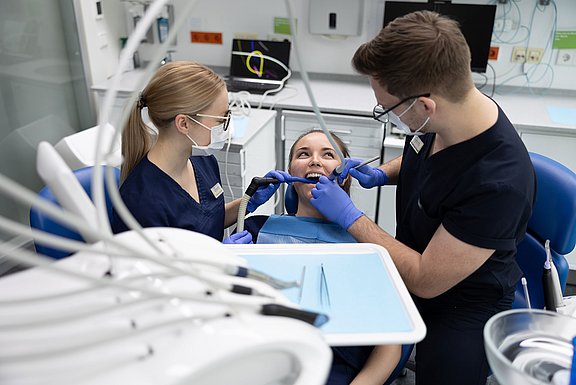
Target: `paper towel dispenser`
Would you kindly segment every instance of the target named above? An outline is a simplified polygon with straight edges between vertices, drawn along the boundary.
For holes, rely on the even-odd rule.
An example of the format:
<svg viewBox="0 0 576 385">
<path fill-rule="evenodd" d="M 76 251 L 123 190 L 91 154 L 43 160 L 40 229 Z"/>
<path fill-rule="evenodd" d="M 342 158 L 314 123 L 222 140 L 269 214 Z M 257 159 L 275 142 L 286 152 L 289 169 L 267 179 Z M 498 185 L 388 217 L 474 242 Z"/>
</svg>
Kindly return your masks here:
<svg viewBox="0 0 576 385">
<path fill-rule="evenodd" d="M 363 17 L 363 6 L 364 0 L 310 0 L 309 23 L 309 30 L 311 34 L 356 36 L 361 34 L 361 29 Z"/>
</svg>

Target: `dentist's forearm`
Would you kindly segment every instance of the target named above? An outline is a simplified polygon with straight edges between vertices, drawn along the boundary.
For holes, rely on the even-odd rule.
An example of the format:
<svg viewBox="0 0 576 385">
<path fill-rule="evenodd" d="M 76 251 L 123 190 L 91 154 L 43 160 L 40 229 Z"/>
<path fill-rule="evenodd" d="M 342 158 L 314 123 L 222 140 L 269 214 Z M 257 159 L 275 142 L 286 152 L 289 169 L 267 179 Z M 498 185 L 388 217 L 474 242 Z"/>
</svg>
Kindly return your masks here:
<svg viewBox="0 0 576 385">
<path fill-rule="evenodd" d="M 396 185 L 398 178 L 402 161 L 402 155 L 396 158 L 378 167 L 386 172 L 388 179 L 387 185 Z"/>
</svg>

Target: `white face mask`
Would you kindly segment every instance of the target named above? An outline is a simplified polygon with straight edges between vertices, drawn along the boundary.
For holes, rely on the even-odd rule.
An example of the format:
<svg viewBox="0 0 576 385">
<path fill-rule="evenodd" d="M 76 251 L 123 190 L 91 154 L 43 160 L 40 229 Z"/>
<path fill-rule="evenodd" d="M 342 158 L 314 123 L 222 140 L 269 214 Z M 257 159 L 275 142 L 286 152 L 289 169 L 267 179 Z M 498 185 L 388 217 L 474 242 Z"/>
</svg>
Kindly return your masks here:
<svg viewBox="0 0 576 385">
<path fill-rule="evenodd" d="M 389 121 L 393 124 L 399 129 L 403 131 L 406 135 L 411 136 L 419 136 L 425 134 L 420 131 L 428 122 L 430 118 L 429 116 L 425 121 L 416 131 L 412 131 L 409 126 L 399 118 L 404 115 L 417 101 L 416 98 L 405 111 L 398 115 L 391 111 L 388 112 L 388 117 Z"/>
<path fill-rule="evenodd" d="M 192 149 L 192 156 L 209 156 L 222 149 L 229 138 L 231 133 L 231 130 L 224 131 L 224 122 L 218 125 L 211 128 L 205 125 L 189 116 L 187 117 L 200 125 L 204 128 L 210 131 L 211 137 L 209 145 L 202 146 L 198 145 L 187 133 L 186 135 L 193 144 Z"/>
</svg>

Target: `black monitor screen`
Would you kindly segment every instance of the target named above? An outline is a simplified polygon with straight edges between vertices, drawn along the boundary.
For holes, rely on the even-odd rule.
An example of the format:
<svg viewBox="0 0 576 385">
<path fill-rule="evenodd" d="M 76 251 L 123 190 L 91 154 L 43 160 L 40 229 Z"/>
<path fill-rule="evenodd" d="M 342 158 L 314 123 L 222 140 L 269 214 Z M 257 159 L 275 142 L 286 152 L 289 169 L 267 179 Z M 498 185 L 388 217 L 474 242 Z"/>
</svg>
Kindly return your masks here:
<svg viewBox="0 0 576 385">
<path fill-rule="evenodd" d="M 487 5 L 471 4 L 454 4 L 437 2 L 421 3 L 397 1 L 390 1 L 386 0 L 384 10 L 384 26 L 396 18 L 418 10 L 429 10 L 434 11 L 458 21 L 462 32 L 470 48 L 471 54 L 471 69 L 475 72 L 486 72 L 496 10 L 496 4 Z"/>
<path fill-rule="evenodd" d="M 280 80 L 286 76 L 286 70 L 277 63 L 271 60 L 263 58 L 264 55 L 275 59 L 289 67 L 290 52 L 291 44 L 288 40 L 282 41 L 250 40 L 239 39 L 233 39 L 230 72 L 230 76 L 234 77 L 238 77 L 273 80 Z M 250 55 L 243 55 L 239 53 L 247 53 Z"/>
</svg>

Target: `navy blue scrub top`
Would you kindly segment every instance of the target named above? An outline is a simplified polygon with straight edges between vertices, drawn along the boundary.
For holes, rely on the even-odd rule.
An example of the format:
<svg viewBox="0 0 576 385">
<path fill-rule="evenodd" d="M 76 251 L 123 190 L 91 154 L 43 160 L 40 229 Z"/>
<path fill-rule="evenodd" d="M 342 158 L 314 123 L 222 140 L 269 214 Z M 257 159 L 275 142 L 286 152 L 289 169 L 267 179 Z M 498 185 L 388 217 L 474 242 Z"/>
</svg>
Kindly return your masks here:
<svg viewBox="0 0 576 385">
<path fill-rule="evenodd" d="M 217 184 L 221 185 L 218 163 L 214 156 L 196 156 L 190 157 L 194 170 L 199 195 L 200 203 L 196 202 L 177 182 L 155 165 L 145 156 L 136 166 L 121 185 L 120 193 L 129 210 L 143 227 L 173 227 L 190 230 L 204 234 L 221 241 L 223 237 L 225 209 L 223 192 L 217 198 L 210 189 Z M 115 211 L 112 226 L 114 234 L 128 230 Z"/>
<path fill-rule="evenodd" d="M 450 234 L 462 241 L 475 246 L 496 250 L 494 254 L 476 271 L 447 292 L 427 302 L 441 301 L 448 298 L 466 300 L 492 295 L 497 298 L 510 291 L 523 274 L 515 260 L 517 243 L 523 238 L 535 198 L 536 182 L 533 167 L 527 151 L 518 134 L 501 109 L 497 108 L 499 112 L 498 120 L 492 127 L 475 137 L 429 156 L 434 141 L 435 133 L 421 136 L 424 146 L 417 155 L 409 143 L 412 137 L 407 137 L 397 189 L 397 239 L 420 253 L 424 251 L 438 227 L 442 224 Z"/>
</svg>

